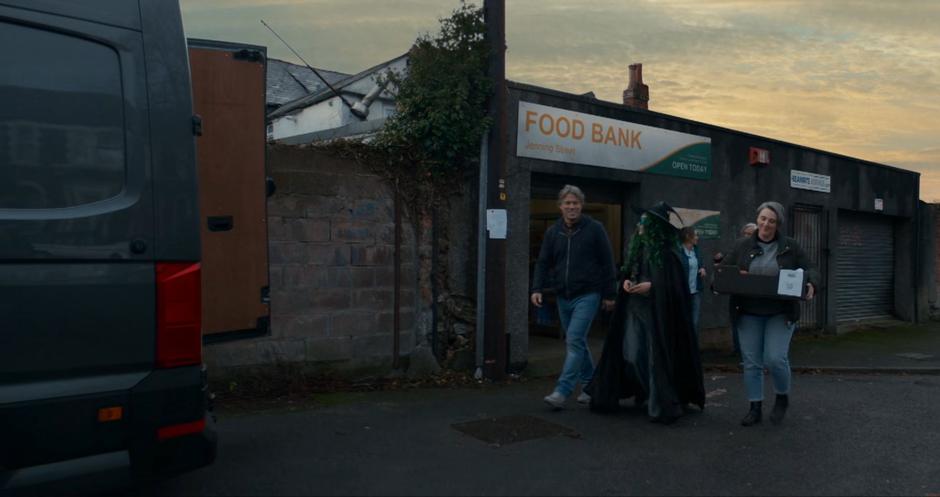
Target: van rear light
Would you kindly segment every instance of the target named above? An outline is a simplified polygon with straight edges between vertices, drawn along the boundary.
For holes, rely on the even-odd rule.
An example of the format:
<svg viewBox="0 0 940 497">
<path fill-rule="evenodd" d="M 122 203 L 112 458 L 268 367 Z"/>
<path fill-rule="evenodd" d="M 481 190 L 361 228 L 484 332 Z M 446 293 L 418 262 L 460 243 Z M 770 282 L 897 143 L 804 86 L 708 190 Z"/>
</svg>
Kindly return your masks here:
<svg viewBox="0 0 940 497">
<path fill-rule="evenodd" d="M 201 279 L 199 263 L 156 263 L 156 303 L 157 323 L 156 346 L 156 367 L 161 368 L 169 368 L 201 364 Z"/>
<path fill-rule="evenodd" d="M 157 430 L 157 438 L 161 441 L 169 439 L 204 432 L 206 423 L 204 418 L 197 421 L 173 425 L 162 427 Z"/>
</svg>

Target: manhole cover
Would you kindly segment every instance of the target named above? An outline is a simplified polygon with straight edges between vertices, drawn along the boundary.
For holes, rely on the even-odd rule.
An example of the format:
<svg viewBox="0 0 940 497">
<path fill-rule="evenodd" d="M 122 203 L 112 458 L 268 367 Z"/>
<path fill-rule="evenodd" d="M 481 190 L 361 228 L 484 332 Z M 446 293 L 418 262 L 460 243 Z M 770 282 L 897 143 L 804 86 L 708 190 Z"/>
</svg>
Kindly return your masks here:
<svg viewBox="0 0 940 497">
<path fill-rule="evenodd" d="M 457 430 L 489 444 L 504 445 L 523 441 L 560 435 L 576 438 L 581 437 L 575 430 L 537 417 L 524 415 L 490 418 L 451 425 Z"/>
<path fill-rule="evenodd" d="M 923 361 L 924 360 L 932 359 L 934 356 L 930 354 L 916 353 L 898 353 L 897 356 L 910 359 Z"/>
</svg>

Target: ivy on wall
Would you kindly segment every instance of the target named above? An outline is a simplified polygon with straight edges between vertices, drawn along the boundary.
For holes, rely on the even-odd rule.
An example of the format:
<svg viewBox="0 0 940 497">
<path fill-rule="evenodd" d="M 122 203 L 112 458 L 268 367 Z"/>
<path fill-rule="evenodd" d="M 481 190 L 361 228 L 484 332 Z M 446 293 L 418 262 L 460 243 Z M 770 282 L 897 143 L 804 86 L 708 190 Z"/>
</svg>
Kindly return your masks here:
<svg viewBox="0 0 940 497">
<path fill-rule="evenodd" d="M 391 164 L 406 169 L 398 171 L 399 177 L 413 174 L 416 180 L 442 193 L 450 183 L 461 177 L 463 171 L 472 170 L 479 158 L 480 142 L 491 121 L 486 112 L 486 103 L 492 92 L 492 83 L 486 74 L 489 51 L 484 35 L 486 30 L 482 8 L 463 3 L 448 17 L 440 20 L 440 32 L 433 36 L 427 34 L 417 39 L 409 54 L 407 74 L 389 73 L 390 87 L 397 89 L 396 101 L 397 113 L 390 118 L 372 145 L 381 150 Z"/>
</svg>

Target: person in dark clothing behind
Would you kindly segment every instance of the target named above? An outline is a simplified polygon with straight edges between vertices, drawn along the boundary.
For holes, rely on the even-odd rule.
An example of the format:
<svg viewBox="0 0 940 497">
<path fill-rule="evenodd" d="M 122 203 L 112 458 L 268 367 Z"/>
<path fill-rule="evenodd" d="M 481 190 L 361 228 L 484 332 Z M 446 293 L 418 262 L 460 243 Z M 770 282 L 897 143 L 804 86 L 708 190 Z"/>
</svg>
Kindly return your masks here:
<svg viewBox="0 0 940 497">
<path fill-rule="evenodd" d="M 556 292 L 560 320 L 565 333 L 567 349 L 563 370 L 553 392 L 543 400 L 553 408 L 561 409 L 578 384 L 586 385 L 594 376 L 594 363 L 587 345 L 587 334 L 600 305 L 608 310 L 613 308 L 615 293 L 615 270 L 610 241 L 602 224 L 581 212 L 586 198 L 577 186 L 565 185 L 557 195 L 561 218 L 546 231 L 536 265 L 530 300 L 537 307 L 543 306 L 543 292 Z M 583 391 L 576 400 L 585 405 L 591 399 Z"/>
<path fill-rule="evenodd" d="M 693 330 L 688 272 L 683 268 L 678 240 L 678 215 L 663 201 L 642 213 L 636 233 L 630 241 L 627 258 L 620 274 L 621 282 L 611 323 L 594 380 L 588 387 L 592 411 L 613 411 L 618 408 L 620 399 L 634 397 L 637 405 L 647 402 L 647 411 L 651 421 L 670 424 L 684 414 L 686 404 L 694 404 L 703 409 L 705 400 L 703 376 L 697 338 Z"/>
<path fill-rule="evenodd" d="M 742 426 L 749 426 L 761 422 L 765 365 L 770 372 L 776 396 L 770 419 L 773 424 L 781 423 L 788 408 L 791 383 L 791 373 L 788 357 L 790 341 L 799 317 L 800 301 L 740 296 L 732 296 L 744 365 L 744 382 L 750 406 L 749 412 L 741 421 Z M 814 265 L 796 241 L 781 232 L 785 217 L 784 207 L 777 202 L 769 201 L 761 204 L 757 210 L 757 229 L 753 237 L 739 239 L 732 252 L 722 263 L 729 265 L 736 265 L 742 273 L 776 276 L 783 269 L 804 269 L 806 284 L 805 298 L 809 300 L 813 298 L 818 280 Z"/>
</svg>

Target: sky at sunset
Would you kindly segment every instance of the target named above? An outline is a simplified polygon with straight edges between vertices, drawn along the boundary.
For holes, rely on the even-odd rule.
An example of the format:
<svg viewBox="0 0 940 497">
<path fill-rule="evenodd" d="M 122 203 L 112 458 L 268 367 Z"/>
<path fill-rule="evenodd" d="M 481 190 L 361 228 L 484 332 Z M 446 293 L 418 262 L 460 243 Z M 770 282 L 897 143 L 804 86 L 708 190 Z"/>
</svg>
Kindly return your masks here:
<svg viewBox="0 0 940 497">
<path fill-rule="evenodd" d="M 921 199 L 940 202 L 940 1 L 786 0 L 507 0 L 507 77 L 512 80 L 574 93 L 593 91 L 599 99 L 620 102 L 629 63 L 642 62 L 644 82 L 650 86 L 651 110 L 921 172 Z M 418 34 L 437 31 L 438 20 L 460 5 L 456 0 L 181 0 L 186 36 L 265 45 L 270 57 L 299 62 L 259 21 L 263 18 L 297 49 L 312 66 L 351 74 L 406 52 Z"/>
</svg>

